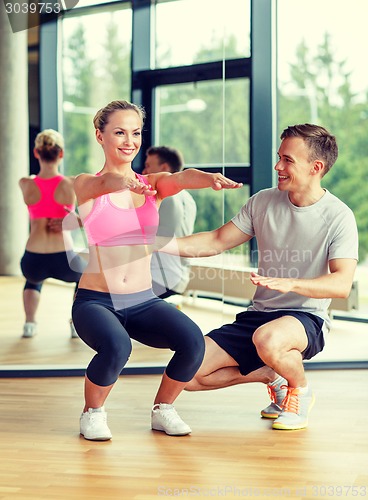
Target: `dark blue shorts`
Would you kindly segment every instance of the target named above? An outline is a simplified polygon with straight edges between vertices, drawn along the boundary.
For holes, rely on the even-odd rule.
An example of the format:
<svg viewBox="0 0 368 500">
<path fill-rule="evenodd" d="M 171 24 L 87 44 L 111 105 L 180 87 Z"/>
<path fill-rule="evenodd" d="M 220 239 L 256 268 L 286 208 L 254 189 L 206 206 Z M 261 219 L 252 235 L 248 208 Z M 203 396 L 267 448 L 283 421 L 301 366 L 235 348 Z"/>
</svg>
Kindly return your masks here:
<svg viewBox="0 0 368 500">
<path fill-rule="evenodd" d="M 259 356 L 253 341 L 253 334 L 259 327 L 273 320 L 287 315 L 292 316 L 299 320 L 304 326 L 308 340 L 307 348 L 303 351 L 302 355 L 303 359 L 310 359 L 323 349 L 325 344 L 322 330 L 324 319 L 310 313 L 292 310 L 282 310 L 271 312 L 245 311 L 237 314 L 235 321 L 231 324 L 226 324 L 219 328 L 212 331 L 207 334 L 213 340 L 238 363 L 240 372 L 243 376 L 264 366 L 264 362 Z"/>
</svg>

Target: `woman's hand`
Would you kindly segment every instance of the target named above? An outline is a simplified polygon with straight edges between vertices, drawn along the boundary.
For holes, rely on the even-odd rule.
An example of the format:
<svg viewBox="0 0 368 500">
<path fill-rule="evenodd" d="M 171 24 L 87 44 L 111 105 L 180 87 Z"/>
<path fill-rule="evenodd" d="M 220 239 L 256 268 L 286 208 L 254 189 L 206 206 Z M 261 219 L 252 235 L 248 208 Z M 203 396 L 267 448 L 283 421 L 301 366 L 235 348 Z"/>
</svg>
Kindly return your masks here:
<svg viewBox="0 0 368 500">
<path fill-rule="evenodd" d="M 149 183 L 148 185 L 142 182 L 137 179 L 135 179 L 124 177 L 124 188 L 129 190 L 137 194 L 142 194 L 148 196 L 153 196 L 157 194 L 157 192 Z"/>
<path fill-rule="evenodd" d="M 162 199 L 176 194 L 184 189 L 196 189 L 211 188 L 217 191 L 224 189 L 232 189 L 241 188 L 244 184 L 233 181 L 220 173 L 212 173 L 206 172 L 193 168 L 189 168 L 182 171 L 171 174 L 166 172 L 162 172 L 157 174 L 150 174 L 148 177 L 157 190 L 158 196 Z"/>
<path fill-rule="evenodd" d="M 240 188 L 243 186 L 243 183 L 239 183 L 232 180 L 224 176 L 220 173 L 215 173 L 213 174 L 209 174 L 212 176 L 213 180 L 213 185 L 211 186 L 213 190 L 229 189 Z"/>
</svg>

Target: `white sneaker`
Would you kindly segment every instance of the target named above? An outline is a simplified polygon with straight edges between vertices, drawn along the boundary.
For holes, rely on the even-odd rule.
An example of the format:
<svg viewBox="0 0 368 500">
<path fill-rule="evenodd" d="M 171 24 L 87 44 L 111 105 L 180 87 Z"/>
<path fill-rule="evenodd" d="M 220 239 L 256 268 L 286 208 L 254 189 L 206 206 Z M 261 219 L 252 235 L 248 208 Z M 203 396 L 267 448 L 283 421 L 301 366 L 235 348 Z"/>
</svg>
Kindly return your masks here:
<svg viewBox="0 0 368 500">
<path fill-rule="evenodd" d="M 74 326 L 72 319 L 69 320 L 70 326 L 71 338 L 79 338 L 79 336 Z"/>
<path fill-rule="evenodd" d="M 112 436 L 111 432 L 107 424 L 107 414 L 104 409 L 104 407 L 99 408 L 89 408 L 87 412 L 82 413 L 80 419 L 80 434 L 84 436 L 85 439 L 90 440 L 103 441 L 110 440 Z"/>
<path fill-rule="evenodd" d="M 162 431 L 169 435 L 178 436 L 186 435 L 192 433 L 191 429 L 180 417 L 172 404 L 161 403 L 153 405 L 151 416 L 151 427 L 153 430 Z"/>
<path fill-rule="evenodd" d="M 26 322 L 24 325 L 23 329 L 23 333 L 22 337 L 25 338 L 30 338 L 36 335 L 37 333 L 37 323 L 33 322 Z"/>
</svg>

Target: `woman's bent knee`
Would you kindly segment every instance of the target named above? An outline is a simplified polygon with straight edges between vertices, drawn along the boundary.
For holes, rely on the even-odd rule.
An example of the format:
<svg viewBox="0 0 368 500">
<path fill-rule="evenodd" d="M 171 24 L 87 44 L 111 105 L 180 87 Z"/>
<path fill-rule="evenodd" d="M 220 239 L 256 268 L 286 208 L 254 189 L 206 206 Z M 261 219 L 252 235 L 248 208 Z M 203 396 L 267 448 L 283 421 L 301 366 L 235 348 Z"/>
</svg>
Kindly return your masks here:
<svg viewBox="0 0 368 500">
<path fill-rule="evenodd" d="M 182 382 L 189 382 L 194 377 L 201 365 L 204 357 L 204 340 L 202 335 L 195 343 L 191 342 L 190 346 L 183 347 L 175 352 L 173 357 L 167 367 L 166 372 L 170 378 Z"/>
<path fill-rule="evenodd" d="M 90 380 L 97 385 L 106 386 L 114 384 L 118 378 L 127 362 L 130 356 L 131 348 L 124 348 L 121 345 L 121 348 L 113 350 L 102 350 L 96 354 L 90 363 L 87 369 L 87 375 Z"/>
</svg>

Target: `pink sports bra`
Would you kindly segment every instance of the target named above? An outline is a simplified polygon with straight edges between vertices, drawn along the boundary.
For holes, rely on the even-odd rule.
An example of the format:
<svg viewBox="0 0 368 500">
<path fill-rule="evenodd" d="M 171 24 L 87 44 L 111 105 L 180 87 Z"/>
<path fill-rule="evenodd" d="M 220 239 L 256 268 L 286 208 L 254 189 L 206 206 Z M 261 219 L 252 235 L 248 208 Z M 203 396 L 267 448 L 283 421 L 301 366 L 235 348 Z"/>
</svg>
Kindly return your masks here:
<svg viewBox="0 0 368 500">
<path fill-rule="evenodd" d="M 109 194 L 105 194 L 95 199 L 93 207 L 91 211 L 85 218 L 83 222 L 89 245 L 97 245 L 105 247 L 132 245 L 144 245 L 153 243 L 156 235 L 159 219 L 155 196 L 146 196 L 144 204 L 140 207 L 128 209 L 121 208 L 115 205 L 111 200 Z M 148 184 L 144 176 L 136 173 L 136 177 L 143 183 Z"/>
<path fill-rule="evenodd" d="M 64 218 L 68 213 L 65 207 L 71 211 L 74 211 L 74 205 L 61 204 L 54 200 L 54 193 L 58 185 L 65 177 L 61 175 L 60 175 L 46 179 L 35 176 L 33 180 L 38 187 L 41 193 L 41 199 L 36 203 L 28 206 L 28 208 L 30 219 L 49 218 Z"/>
</svg>

